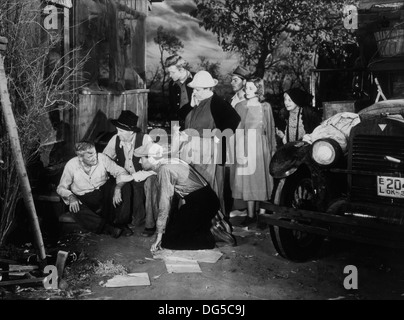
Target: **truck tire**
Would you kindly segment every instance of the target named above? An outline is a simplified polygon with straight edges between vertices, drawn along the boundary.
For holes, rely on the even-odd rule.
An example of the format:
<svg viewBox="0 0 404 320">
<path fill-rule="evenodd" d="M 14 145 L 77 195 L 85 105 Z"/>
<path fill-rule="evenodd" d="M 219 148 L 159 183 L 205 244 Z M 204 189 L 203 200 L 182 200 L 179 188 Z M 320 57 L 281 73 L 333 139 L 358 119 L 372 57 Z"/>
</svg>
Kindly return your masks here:
<svg viewBox="0 0 404 320">
<path fill-rule="evenodd" d="M 277 226 L 270 226 L 270 230 L 271 238 L 275 248 L 280 255 L 285 258 L 292 261 L 301 262 L 306 261 L 316 256 L 324 241 L 324 237 L 298 230 L 284 228 Z M 308 173 L 302 172 L 297 172 L 296 174 L 286 179 L 280 199 L 280 205 L 290 207 L 316 211 L 315 200 L 316 195 L 314 191 L 312 179 Z"/>
</svg>

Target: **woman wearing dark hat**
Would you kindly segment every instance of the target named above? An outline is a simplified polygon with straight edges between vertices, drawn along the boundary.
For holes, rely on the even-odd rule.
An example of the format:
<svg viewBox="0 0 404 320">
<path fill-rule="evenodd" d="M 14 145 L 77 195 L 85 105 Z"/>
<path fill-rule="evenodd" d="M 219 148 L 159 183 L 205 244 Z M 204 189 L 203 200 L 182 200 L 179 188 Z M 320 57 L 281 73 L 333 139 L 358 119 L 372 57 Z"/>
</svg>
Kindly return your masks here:
<svg viewBox="0 0 404 320">
<path fill-rule="evenodd" d="M 301 140 L 305 134 L 311 133 L 321 122 L 321 118 L 317 113 L 310 105 L 310 95 L 304 91 L 298 88 L 292 88 L 284 93 L 284 99 L 285 109 L 281 110 L 280 117 L 280 122 L 277 126 L 276 133 L 281 140 L 283 144 L 294 141 Z"/>
<path fill-rule="evenodd" d="M 123 110 L 117 120 L 112 118 L 111 122 L 117 129 L 117 133 L 109 141 L 103 152 L 132 175 L 134 179 L 131 183 L 133 192 L 132 201 L 133 210 L 132 217 L 124 217 L 123 222 L 129 224 L 131 222 L 136 225 L 141 225 L 146 218 L 146 229 L 150 230 L 148 234 L 152 235 L 154 232 L 150 231 L 156 226 L 153 220 L 149 221 L 146 216 L 144 199 L 147 192 L 148 188 L 147 178 L 150 177 L 150 172 L 143 171 L 141 164 L 139 162 L 140 159 L 134 155 L 134 150 L 143 145 L 153 142 L 152 138 L 148 135 L 142 133 L 140 128 L 137 126 L 138 116 L 129 110 Z M 151 205 L 147 203 L 148 197 L 146 196 L 146 206 Z M 129 236 L 132 232 L 126 229 Z"/>
</svg>

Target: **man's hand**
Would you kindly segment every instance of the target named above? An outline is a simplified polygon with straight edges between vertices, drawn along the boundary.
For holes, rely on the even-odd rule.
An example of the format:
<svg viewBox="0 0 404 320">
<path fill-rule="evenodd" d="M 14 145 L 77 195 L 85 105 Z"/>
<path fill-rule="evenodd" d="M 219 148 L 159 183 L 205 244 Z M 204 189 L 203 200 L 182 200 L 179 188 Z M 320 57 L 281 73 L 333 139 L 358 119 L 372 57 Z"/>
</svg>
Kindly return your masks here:
<svg viewBox="0 0 404 320">
<path fill-rule="evenodd" d="M 80 204 L 82 204 L 82 202 L 73 194 L 71 195 L 70 195 L 68 199 L 69 203 L 69 211 L 75 213 L 77 213 L 80 209 Z"/>
<path fill-rule="evenodd" d="M 182 130 L 179 134 L 179 141 L 181 142 L 185 142 L 183 141 L 187 142 L 189 139 L 189 138 L 188 134 L 183 131 Z"/>
<path fill-rule="evenodd" d="M 146 180 L 146 179 L 152 175 L 157 175 L 157 173 L 153 171 L 149 171 L 141 170 L 143 171 L 139 171 L 132 174 L 134 181 L 139 182 Z"/>
<path fill-rule="evenodd" d="M 176 123 L 173 127 L 173 134 L 181 132 L 180 131 L 180 126 L 177 124 Z"/>
<path fill-rule="evenodd" d="M 115 208 L 122 203 L 121 189 L 116 187 L 115 188 L 113 198 L 113 204 Z"/>
<path fill-rule="evenodd" d="M 150 250 L 152 253 L 153 254 L 159 250 L 161 250 L 162 233 L 158 233 L 156 239 L 156 240 L 152 245 Z"/>
</svg>

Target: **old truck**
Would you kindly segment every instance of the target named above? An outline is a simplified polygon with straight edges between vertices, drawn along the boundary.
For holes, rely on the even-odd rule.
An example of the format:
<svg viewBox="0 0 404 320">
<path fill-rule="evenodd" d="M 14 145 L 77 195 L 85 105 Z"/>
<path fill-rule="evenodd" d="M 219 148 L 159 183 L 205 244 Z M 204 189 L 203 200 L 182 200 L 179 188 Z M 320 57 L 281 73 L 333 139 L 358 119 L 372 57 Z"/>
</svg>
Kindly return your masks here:
<svg viewBox="0 0 404 320">
<path fill-rule="evenodd" d="M 346 137 L 347 144 L 343 151 L 340 144 L 330 137 L 319 139 L 311 143 L 303 141 L 293 142 L 279 148 L 272 159 L 270 169 L 277 182 L 276 192 L 272 202 L 261 202 L 260 207 L 266 209 L 266 214 L 259 214 L 259 220 L 269 224 L 273 245 L 282 257 L 295 261 L 304 261 L 315 256 L 322 244 L 325 238 L 337 238 L 390 247 L 404 247 L 404 31 L 403 27 L 404 1 L 362 1 L 358 9 L 359 15 L 359 39 L 366 65 L 366 71 L 373 81 L 375 90 L 367 95 L 374 101 L 371 105 L 355 111 L 358 121 L 351 129 Z"/>
</svg>

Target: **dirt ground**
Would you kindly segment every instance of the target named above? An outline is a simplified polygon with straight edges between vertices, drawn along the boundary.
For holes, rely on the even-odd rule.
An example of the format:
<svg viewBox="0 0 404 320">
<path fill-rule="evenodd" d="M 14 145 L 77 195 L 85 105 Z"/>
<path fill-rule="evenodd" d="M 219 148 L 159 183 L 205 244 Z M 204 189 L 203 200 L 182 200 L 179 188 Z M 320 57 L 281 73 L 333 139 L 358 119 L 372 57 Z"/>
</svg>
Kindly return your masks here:
<svg viewBox="0 0 404 320">
<path fill-rule="evenodd" d="M 202 273 L 168 273 L 164 261 L 155 259 L 149 250 L 153 239 L 139 236 L 144 227 L 134 227 L 134 236 L 114 239 L 107 236 L 84 233 L 69 233 L 66 239 L 59 242 L 61 250 L 74 250 L 81 253 L 78 260 L 71 262 L 66 266 L 63 278 L 66 282 L 62 289 L 54 290 L 46 290 L 41 287 L 21 286 L 10 288 L 0 287 L 1 295 L 4 300 L 162 300 L 329 300 L 404 300 L 404 271 L 402 267 L 404 259 L 403 250 L 390 249 L 342 241 L 330 240 L 325 242 L 318 259 L 302 263 L 291 262 L 279 256 L 273 246 L 268 228 L 251 227 L 248 231 L 236 226 L 242 218 L 231 218 L 238 243 L 236 247 L 220 246 L 216 248 L 224 255 L 215 263 L 199 263 Z M 147 273 L 150 280 L 150 286 L 108 288 L 102 285 L 115 274 L 119 274 L 123 270 L 129 273 Z M 345 277 L 344 268 L 348 265 L 356 266 L 358 273 L 358 289 L 346 290 L 343 285 Z M 95 266 L 110 263 L 116 268 L 111 271 L 100 272 Z M 73 230 L 71 224 L 67 228 Z"/>
</svg>

